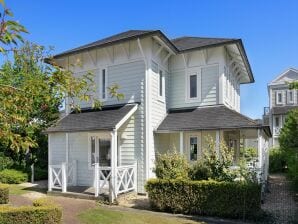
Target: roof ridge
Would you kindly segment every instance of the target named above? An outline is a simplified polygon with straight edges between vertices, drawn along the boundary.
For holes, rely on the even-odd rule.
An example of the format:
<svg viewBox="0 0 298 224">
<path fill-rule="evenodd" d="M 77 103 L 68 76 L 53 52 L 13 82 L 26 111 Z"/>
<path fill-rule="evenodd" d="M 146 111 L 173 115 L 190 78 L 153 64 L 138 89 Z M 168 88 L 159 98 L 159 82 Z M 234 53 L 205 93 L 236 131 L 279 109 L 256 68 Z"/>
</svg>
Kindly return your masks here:
<svg viewBox="0 0 298 224">
<path fill-rule="evenodd" d="M 194 36 L 180 36 L 182 37 L 177 37 L 170 40 L 173 41 L 174 41 L 187 38 L 191 38 L 206 39 L 216 39 L 221 40 L 219 39 L 232 40 L 237 40 L 241 38 L 237 38 L 221 37 L 210 37 Z"/>
</svg>

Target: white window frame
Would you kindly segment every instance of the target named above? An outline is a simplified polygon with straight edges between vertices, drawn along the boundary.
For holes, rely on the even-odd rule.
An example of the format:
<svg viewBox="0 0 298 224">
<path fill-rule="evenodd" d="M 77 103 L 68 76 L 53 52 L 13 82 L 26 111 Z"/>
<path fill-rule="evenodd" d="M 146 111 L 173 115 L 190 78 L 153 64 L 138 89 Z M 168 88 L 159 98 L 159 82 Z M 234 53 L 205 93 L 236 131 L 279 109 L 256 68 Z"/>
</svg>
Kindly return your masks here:
<svg viewBox="0 0 298 224">
<path fill-rule="evenodd" d="M 165 72 L 158 64 L 158 99 L 163 102 L 165 101 Z M 160 95 L 160 91 L 161 93 L 160 87 L 162 87 L 162 95 Z M 162 83 L 159 82 L 162 81 Z"/>
<path fill-rule="evenodd" d="M 276 91 L 276 105 L 282 105 L 283 103 L 283 91 Z M 279 94 L 281 94 L 281 101 L 279 101 Z"/>
<path fill-rule="evenodd" d="M 200 136 L 197 134 L 189 134 L 187 139 L 188 141 L 187 145 L 188 149 L 188 160 L 191 162 L 195 162 L 199 160 L 200 156 L 200 146 L 201 142 L 200 141 Z M 191 148 L 190 139 L 192 138 L 196 138 L 197 140 L 197 160 L 191 160 Z"/>
<path fill-rule="evenodd" d="M 94 170 L 94 166 L 91 163 L 91 138 L 94 137 L 95 137 L 95 154 L 98 155 L 99 155 L 98 139 L 107 140 L 108 140 L 112 141 L 110 136 L 108 135 L 110 134 L 106 134 L 102 133 L 101 134 L 97 133 L 89 133 L 88 136 L 88 169 L 90 170 Z M 112 148 L 110 149 L 112 152 Z M 112 147 L 112 145 L 110 146 Z"/>
<path fill-rule="evenodd" d="M 225 98 L 228 99 L 229 97 L 229 92 L 228 89 L 229 91 L 228 84 L 229 86 L 229 81 L 228 77 L 229 75 L 229 71 L 228 67 L 225 67 L 225 74 L 226 78 L 225 89 Z"/>
<path fill-rule="evenodd" d="M 201 102 L 201 94 L 202 90 L 201 81 L 202 78 L 201 73 L 202 68 L 201 67 L 197 69 L 189 69 L 187 70 L 185 86 L 186 94 L 185 92 L 186 99 L 186 103 L 199 102 Z M 190 76 L 192 76 L 193 75 L 197 75 L 197 97 L 194 97 L 190 98 Z"/>
<path fill-rule="evenodd" d="M 107 95 L 108 93 L 107 88 L 108 90 L 108 71 L 107 67 L 103 67 L 99 69 L 99 88 L 100 86 L 99 90 L 99 94 L 100 98 L 102 101 L 106 101 L 108 97 Z M 103 70 L 105 70 L 105 89 L 102 88 L 104 88 L 103 83 Z M 105 93 L 104 96 L 105 95 L 103 98 L 103 92 Z"/>
<path fill-rule="evenodd" d="M 287 104 L 294 104 L 294 91 L 292 90 L 287 90 Z M 292 94 L 292 100 L 290 100 L 290 94 Z"/>
</svg>

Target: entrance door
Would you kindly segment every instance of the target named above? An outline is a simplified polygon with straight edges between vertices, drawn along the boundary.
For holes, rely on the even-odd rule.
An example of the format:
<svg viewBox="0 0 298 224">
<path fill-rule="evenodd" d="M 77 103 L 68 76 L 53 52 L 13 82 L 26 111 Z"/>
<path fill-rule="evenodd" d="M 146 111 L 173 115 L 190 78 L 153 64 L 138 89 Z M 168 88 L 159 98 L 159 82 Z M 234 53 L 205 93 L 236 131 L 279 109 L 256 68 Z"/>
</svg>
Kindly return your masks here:
<svg viewBox="0 0 298 224">
<path fill-rule="evenodd" d="M 91 166 L 94 166 L 94 163 L 99 163 L 99 166 L 111 166 L 111 140 L 107 138 L 105 138 L 98 136 L 90 136 L 90 156 Z"/>
</svg>

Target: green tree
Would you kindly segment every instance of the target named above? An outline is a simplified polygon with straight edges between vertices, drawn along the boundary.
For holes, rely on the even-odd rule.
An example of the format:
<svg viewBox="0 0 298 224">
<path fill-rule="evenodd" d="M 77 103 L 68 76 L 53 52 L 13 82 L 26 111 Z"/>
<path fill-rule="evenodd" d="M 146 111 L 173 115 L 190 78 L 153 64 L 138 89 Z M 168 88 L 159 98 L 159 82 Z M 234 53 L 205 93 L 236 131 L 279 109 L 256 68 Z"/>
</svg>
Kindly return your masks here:
<svg viewBox="0 0 298 224">
<path fill-rule="evenodd" d="M 280 138 L 279 136 L 279 141 L 281 149 L 286 150 L 298 150 L 298 109 L 294 109 L 289 112 L 287 116 L 286 121 L 281 131 Z"/>
</svg>

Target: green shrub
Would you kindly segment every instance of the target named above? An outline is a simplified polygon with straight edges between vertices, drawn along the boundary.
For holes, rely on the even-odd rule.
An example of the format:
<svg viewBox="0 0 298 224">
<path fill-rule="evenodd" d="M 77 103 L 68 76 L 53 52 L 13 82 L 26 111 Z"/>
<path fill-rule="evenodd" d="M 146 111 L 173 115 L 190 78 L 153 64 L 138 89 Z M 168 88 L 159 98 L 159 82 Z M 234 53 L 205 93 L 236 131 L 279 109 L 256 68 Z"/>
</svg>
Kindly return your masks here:
<svg viewBox="0 0 298 224">
<path fill-rule="evenodd" d="M 2 170 L 11 168 L 13 166 L 14 162 L 11 158 L 6 156 L 2 153 L 0 151 L 0 171 Z"/>
<path fill-rule="evenodd" d="M 269 154 L 269 172 L 272 173 L 285 172 L 286 164 L 286 159 L 287 161 L 286 154 L 286 153 L 278 148 L 272 148 L 274 149 L 270 149 Z"/>
<path fill-rule="evenodd" d="M 35 182 L 37 180 L 47 180 L 48 178 L 48 169 L 46 168 L 34 167 L 34 178 Z M 30 170 L 30 179 L 31 177 L 31 168 Z"/>
<path fill-rule="evenodd" d="M 51 203 L 51 202 L 47 203 L 45 199 L 41 199 L 45 201 L 41 202 L 39 201 L 35 202 L 34 201 L 34 206 L 13 207 L 7 206 L 0 206 L 0 224 L 25 224 L 29 223 L 36 224 L 56 224 L 61 223 L 62 216 L 62 212 L 61 208 Z"/>
<path fill-rule="evenodd" d="M 223 217 L 240 218 L 245 219 L 249 217 L 254 217 L 255 214 L 259 214 L 261 202 L 261 187 L 257 184 L 238 182 L 220 182 L 207 180 L 199 181 L 171 180 L 152 179 L 147 182 L 146 187 L 149 197 L 150 203 L 153 209 L 170 212 L 177 213 L 217 216 Z"/>
<path fill-rule="evenodd" d="M 208 179 L 211 175 L 210 170 L 205 166 L 201 163 L 198 162 L 191 167 L 189 171 L 189 176 L 191 180 L 208 180 Z"/>
<path fill-rule="evenodd" d="M 9 185 L 5 184 L 0 184 L 0 204 L 7 204 L 9 201 Z"/>
<path fill-rule="evenodd" d="M 298 192 L 298 153 L 294 152 L 290 152 L 292 153 L 287 153 L 287 157 L 286 155 L 288 169 L 287 170 L 287 174 L 290 180 L 291 180 L 295 191 Z"/>
<path fill-rule="evenodd" d="M 12 169 L 7 169 L 0 171 L 0 182 L 2 183 L 13 184 L 17 184 L 22 183 L 28 181 L 28 174 L 21 171 L 16 170 Z"/>
<path fill-rule="evenodd" d="M 181 155 L 176 152 L 168 152 L 164 154 L 162 154 L 157 156 L 157 158 L 155 162 L 155 166 L 154 173 L 155 171 L 157 177 L 163 179 L 188 179 L 188 175 L 189 165 L 187 161 L 184 156 Z"/>
</svg>

